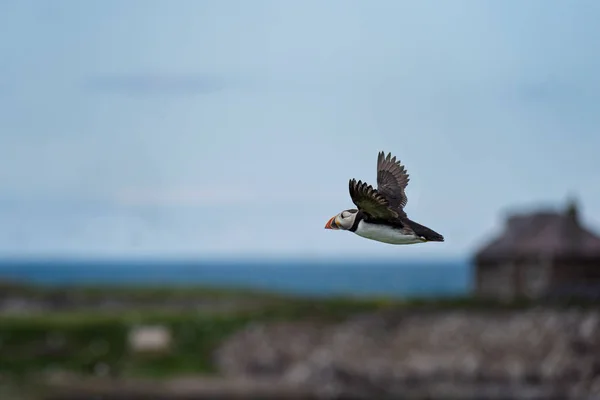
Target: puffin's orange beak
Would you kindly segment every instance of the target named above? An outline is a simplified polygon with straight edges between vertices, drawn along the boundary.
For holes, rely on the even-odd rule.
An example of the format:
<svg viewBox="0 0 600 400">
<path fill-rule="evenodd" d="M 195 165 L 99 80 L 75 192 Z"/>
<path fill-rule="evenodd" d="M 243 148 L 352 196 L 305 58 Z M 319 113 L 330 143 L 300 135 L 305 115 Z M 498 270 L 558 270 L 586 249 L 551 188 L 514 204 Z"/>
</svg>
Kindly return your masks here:
<svg viewBox="0 0 600 400">
<path fill-rule="evenodd" d="M 337 225 L 335 222 L 335 216 L 331 218 L 330 218 L 326 224 L 325 227 L 325 229 L 338 229 Z"/>
</svg>

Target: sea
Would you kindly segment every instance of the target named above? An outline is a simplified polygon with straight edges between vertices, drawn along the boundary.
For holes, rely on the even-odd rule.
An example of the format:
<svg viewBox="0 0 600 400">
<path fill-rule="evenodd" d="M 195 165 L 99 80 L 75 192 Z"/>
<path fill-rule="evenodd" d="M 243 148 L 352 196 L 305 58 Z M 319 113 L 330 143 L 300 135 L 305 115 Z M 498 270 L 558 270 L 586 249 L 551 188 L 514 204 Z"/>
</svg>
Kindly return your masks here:
<svg viewBox="0 0 600 400">
<path fill-rule="evenodd" d="M 260 290 L 298 295 L 323 296 L 344 296 L 439 297 L 466 295 L 471 289 L 472 269 L 468 262 L 459 260 L 447 261 L 402 261 L 381 259 L 377 260 L 313 260 L 284 259 L 276 260 L 223 260 L 155 260 L 37 259 L 33 260 L 0 260 L 0 281 L 4 280 L 51 286 L 103 285 L 152 286 L 196 286 Z"/>
</svg>

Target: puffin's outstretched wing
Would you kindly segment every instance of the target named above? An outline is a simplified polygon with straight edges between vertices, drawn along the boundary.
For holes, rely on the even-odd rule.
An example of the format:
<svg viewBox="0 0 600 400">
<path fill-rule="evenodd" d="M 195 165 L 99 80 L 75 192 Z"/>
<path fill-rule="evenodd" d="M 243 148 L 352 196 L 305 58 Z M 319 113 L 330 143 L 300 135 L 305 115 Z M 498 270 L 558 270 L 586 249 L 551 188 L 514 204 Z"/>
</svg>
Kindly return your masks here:
<svg viewBox="0 0 600 400">
<path fill-rule="evenodd" d="M 393 219 L 399 217 L 399 212 L 389 207 L 389 201 L 370 185 L 359 180 L 357 183 L 356 179 L 351 179 L 349 182 L 349 190 L 352 201 L 361 211 L 375 218 L 382 219 Z"/>
<path fill-rule="evenodd" d="M 377 172 L 377 191 L 387 199 L 390 208 L 395 209 L 401 214 L 404 214 L 403 209 L 407 203 L 407 197 L 405 193 L 405 189 L 409 181 L 409 176 L 405 168 L 396 157 L 392 157 L 390 152 L 386 157 L 383 152 L 378 153 Z"/>
</svg>

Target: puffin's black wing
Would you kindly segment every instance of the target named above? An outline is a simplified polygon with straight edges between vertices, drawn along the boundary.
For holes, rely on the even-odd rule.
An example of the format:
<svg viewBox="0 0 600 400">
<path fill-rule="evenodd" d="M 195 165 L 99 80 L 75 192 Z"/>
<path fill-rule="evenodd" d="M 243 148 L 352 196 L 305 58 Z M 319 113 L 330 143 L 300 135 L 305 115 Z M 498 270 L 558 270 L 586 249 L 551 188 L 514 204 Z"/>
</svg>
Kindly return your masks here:
<svg viewBox="0 0 600 400">
<path fill-rule="evenodd" d="M 394 219 L 399 216 L 399 212 L 389 207 L 389 201 L 370 185 L 359 180 L 358 182 L 354 179 L 349 180 L 349 190 L 352 201 L 358 208 L 360 210 L 372 217 L 379 219 Z"/>
<path fill-rule="evenodd" d="M 384 196 L 388 201 L 390 208 L 396 209 L 400 214 L 404 214 L 403 209 L 407 203 L 407 197 L 405 193 L 405 189 L 409 181 L 409 176 L 405 168 L 396 157 L 392 157 L 390 152 L 386 157 L 383 152 L 378 153 L 377 172 L 377 189 L 380 194 Z"/>
</svg>

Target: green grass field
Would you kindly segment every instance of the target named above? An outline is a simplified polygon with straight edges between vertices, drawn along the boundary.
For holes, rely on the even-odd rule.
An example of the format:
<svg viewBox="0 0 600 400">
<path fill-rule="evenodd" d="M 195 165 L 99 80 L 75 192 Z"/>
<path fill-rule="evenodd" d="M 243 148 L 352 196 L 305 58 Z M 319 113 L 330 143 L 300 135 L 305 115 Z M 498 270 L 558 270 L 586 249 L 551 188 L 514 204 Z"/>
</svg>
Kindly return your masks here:
<svg viewBox="0 0 600 400">
<path fill-rule="evenodd" d="M 117 313 L 103 312 L 76 311 L 4 316 L 0 317 L 0 373 L 19 377 L 51 369 L 76 371 L 80 373 L 92 373 L 100 366 L 122 376 L 165 376 L 191 372 L 208 373 L 213 371 L 212 352 L 222 340 L 251 322 L 271 320 L 283 320 L 309 318 L 336 320 L 355 313 L 379 309 L 391 303 L 385 301 L 340 299 L 332 300 L 308 300 L 276 298 L 276 296 L 259 294 L 255 295 L 232 293 L 236 298 L 256 300 L 255 296 L 265 301 L 262 307 L 249 311 L 218 313 L 207 313 L 192 311 L 125 311 Z M 127 336 L 130 328 L 141 324 L 159 324 L 170 328 L 173 336 L 173 347 L 170 353 L 150 356 L 142 356 L 129 353 L 127 346 Z M 172 297 L 172 291 L 141 290 L 135 289 L 126 296 L 151 298 L 155 300 L 163 296 Z M 226 292 L 184 290 L 175 294 L 179 296 L 194 295 L 197 300 L 203 296 L 228 298 Z M 98 296 L 99 290 L 85 290 L 85 295 Z"/>
</svg>

